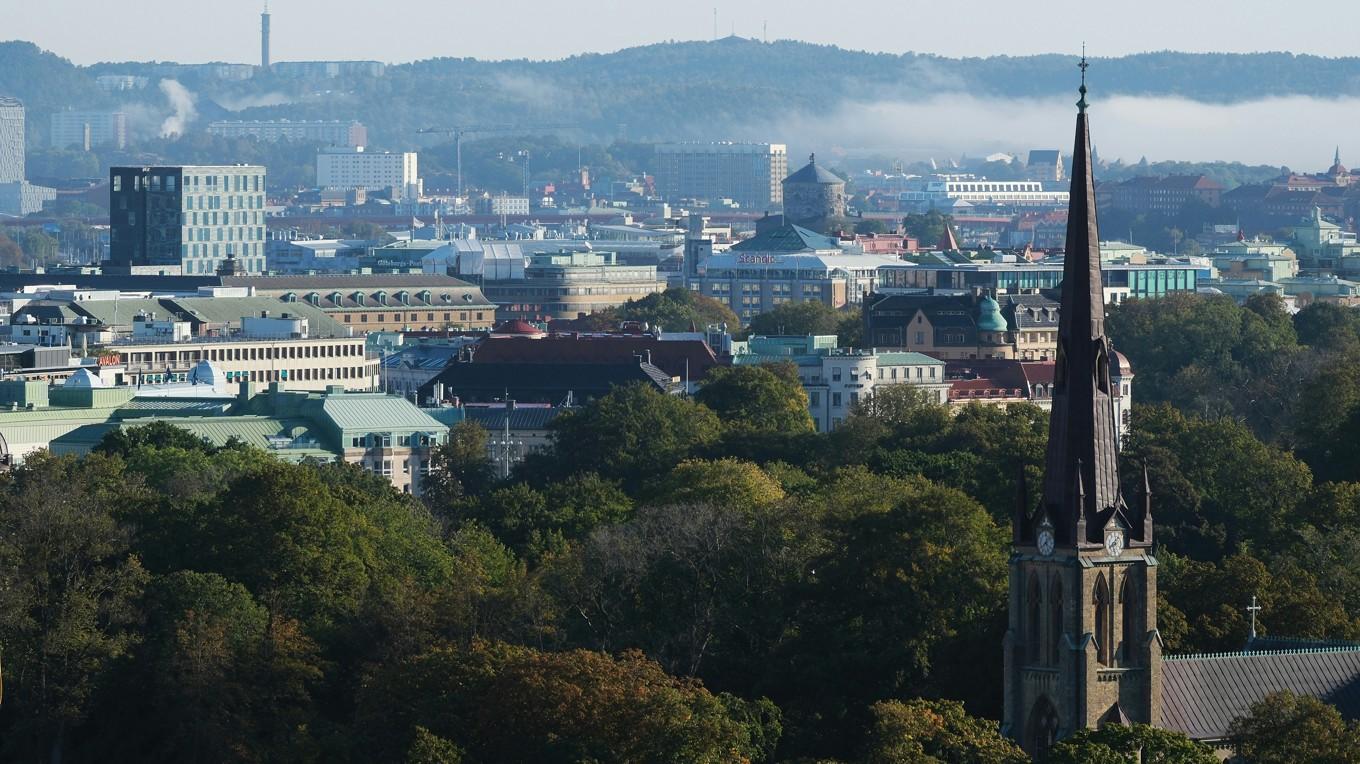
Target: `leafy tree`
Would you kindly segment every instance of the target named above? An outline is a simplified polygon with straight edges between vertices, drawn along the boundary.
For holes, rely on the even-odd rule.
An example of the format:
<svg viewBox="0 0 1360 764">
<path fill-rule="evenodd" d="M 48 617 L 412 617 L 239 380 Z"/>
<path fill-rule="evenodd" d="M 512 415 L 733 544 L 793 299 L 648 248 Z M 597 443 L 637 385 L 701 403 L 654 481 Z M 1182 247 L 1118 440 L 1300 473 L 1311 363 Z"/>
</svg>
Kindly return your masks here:
<svg viewBox="0 0 1360 764">
<path fill-rule="evenodd" d="M 707 326 L 725 324 L 735 330 L 741 323 L 736 314 L 724 303 L 685 288 L 676 287 L 635 300 L 630 300 L 620 306 L 591 314 L 592 322 L 600 328 L 615 328 L 622 322 L 646 323 L 670 331 L 686 331 L 692 326 L 702 331 Z"/>
<path fill-rule="evenodd" d="M 770 311 L 753 316 L 747 330 L 749 335 L 780 336 L 835 335 L 839 327 L 840 315 L 835 309 L 819 301 L 788 301 L 778 305 Z"/>
<path fill-rule="evenodd" d="M 1241 758 L 1254 764 L 1293 764 L 1297 762 L 1315 762 L 1319 764 L 1353 764 L 1360 761 L 1360 729 L 1353 723 L 1345 722 L 1337 710 L 1317 699 L 1288 692 L 1272 693 L 1252 706 L 1248 715 L 1235 720 L 1229 730 L 1236 752 Z"/>
<path fill-rule="evenodd" d="M 447 513 L 450 504 L 466 495 L 477 496 L 494 481 L 492 467 L 487 452 L 488 433 L 475 421 L 463 420 L 450 428 L 447 442 L 432 449 L 430 473 L 424 483 L 424 500 L 437 514 Z"/>
<path fill-rule="evenodd" d="M 1249 627 L 1244 609 L 1255 596 L 1262 609 L 1257 632 L 1292 637 L 1321 638 L 1353 638 L 1360 635 L 1360 623 L 1346 612 L 1342 604 L 1319 588 L 1316 575 L 1289 557 L 1280 557 L 1270 565 L 1245 554 L 1238 554 L 1216 563 L 1195 561 L 1166 552 L 1158 557 L 1164 566 L 1158 582 L 1164 600 L 1159 608 L 1159 618 L 1166 612 L 1166 626 L 1162 630 L 1169 652 L 1216 652 L 1242 649 L 1248 639 Z"/>
<path fill-rule="evenodd" d="M 1030 760 L 1015 744 L 1001 735 L 996 722 L 974 718 L 967 714 L 962 704 L 951 701 L 917 700 L 908 701 L 879 701 L 871 707 L 873 723 L 865 764 L 970 764 L 974 762 L 994 762 L 998 764 L 1025 764 Z"/>
<path fill-rule="evenodd" d="M 110 430 L 95 447 L 96 452 L 126 457 L 139 447 L 147 447 L 159 449 L 168 448 L 175 448 L 213 453 L 216 449 L 209 441 L 169 422 L 157 421 L 149 424 Z"/>
<path fill-rule="evenodd" d="M 414 732 L 414 737 L 406 759 L 407 764 L 461 764 L 464 759 L 463 749 L 450 741 L 433 734 L 423 727 L 416 725 Z"/>
<path fill-rule="evenodd" d="M 716 368 L 711 370 L 697 397 L 698 402 L 713 410 L 727 428 L 746 432 L 795 433 L 813 431 L 813 423 L 808 408 L 808 399 L 792 362 L 768 365 L 746 365 Z"/>
<path fill-rule="evenodd" d="M 902 224 L 906 234 L 918 240 L 923 247 L 932 247 L 942 239 L 946 226 L 950 226 L 953 222 L 951 216 L 942 214 L 935 210 L 920 214 L 910 214 L 905 217 Z"/>
<path fill-rule="evenodd" d="M 716 441 L 721 433 L 721 423 L 710 409 L 680 397 L 667 395 L 641 383 L 616 388 L 606 395 L 555 419 L 552 424 L 553 449 L 550 457 L 531 462 L 560 476 L 593 470 L 605 478 L 622 480 L 625 486 L 634 485 L 643 477 L 664 472 L 699 449 Z"/>
<path fill-rule="evenodd" d="M 753 507 L 771 505 L 784 499 L 785 494 L 778 482 L 756 465 L 730 458 L 712 461 L 688 460 L 678 465 L 649 492 L 653 503 L 678 504 L 723 503 L 739 507 Z"/>
<path fill-rule="evenodd" d="M 795 636 L 780 651 L 786 666 L 779 691 L 770 691 L 800 723 L 806 713 L 821 718 L 827 740 L 807 745 L 838 747 L 866 703 L 882 697 L 926 694 L 960 699 L 995 708 L 995 667 L 976 659 L 1003 631 L 1006 582 L 1006 536 L 981 507 L 962 494 L 920 478 L 888 479 L 855 467 L 839 473 L 816 500 L 825 534 L 818 556 L 807 563 L 811 574 L 795 595 L 802 602 Z"/>
<path fill-rule="evenodd" d="M 1354 345 L 1360 340 L 1360 310 L 1325 301 L 1314 301 L 1295 314 L 1294 322 L 1298 335 L 1299 342 L 1305 345 L 1330 350 L 1342 350 Z"/>
<path fill-rule="evenodd" d="M 3 743 L 8 757 L 60 761 L 70 732 L 87 718 L 95 692 L 109 680 L 112 669 L 138 641 L 139 599 L 148 577 L 132 550 L 128 530 L 113 519 L 119 506 L 147 500 L 136 481 L 124 478 L 121 459 L 99 455 L 80 460 L 38 453 L 5 478 L 0 501 L 0 621 L 0 644 L 3 648 L 5 702 L 13 717 Z"/>
<path fill-rule="evenodd" d="M 282 754 L 303 757 L 315 748 L 306 730 L 314 712 L 311 691 L 323 674 L 316 644 L 299 632 L 295 623 L 274 618 L 242 587 L 216 575 L 181 571 L 156 580 L 149 590 L 146 641 L 121 681 L 139 689 L 135 695 L 106 698 L 105 715 L 117 721 L 96 738 L 103 752 L 133 758 L 154 751 L 156 759 L 175 760 L 232 755 L 244 760 L 263 760 Z"/>
<path fill-rule="evenodd" d="M 1081 729 L 1055 746 L 1044 760 L 1048 764 L 1214 764 L 1220 760 L 1210 748 L 1191 740 L 1181 733 L 1140 724 L 1126 725 L 1110 724 L 1097 730 Z"/>
<path fill-rule="evenodd" d="M 1294 521 L 1294 508 L 1310 489 L 1313 479 L 1307 466 L 1289 454 L 1259 442 L 1243 424 L 1231 419 L 1208 420 L 1183 414 L 1166 406 L 1137 406 L 1133 412 L 1131 431 L 1122 455 L 1125 496 L 1136 496 L 1145 464 L 1150 472 L 1158 538 L 1168 549 L 1203 559 L 1216 559 L 1233 553 L 1249 543 L 1270 551 L 1277 549 L 1285 529 Z"/>
<path fill-rule="evenodd" d="M 670 678 L 657 664 L 632 651 L 616 658 L 583 650 L 547 654 L 525 647 L 478 642 L 465 649 L 438 646 L 415 658 L 382 669 L 365 691 L 360 710 L 360 729 L 367 731 L 366 750 L 373 759 L 394 759 L 420 742 L 416 727 L 465 749 L 469 758 L 481 761 L 577 762 L 581 761 L 698 762 L 763 761 L 768 753 L 756 744 L 768 740 L 778 723 L 777 710 L 768 704 L 748 704 L 712 695 L 695 681 Z M 735 705 L 749 706 L 734 714 Z"/>
</svg>

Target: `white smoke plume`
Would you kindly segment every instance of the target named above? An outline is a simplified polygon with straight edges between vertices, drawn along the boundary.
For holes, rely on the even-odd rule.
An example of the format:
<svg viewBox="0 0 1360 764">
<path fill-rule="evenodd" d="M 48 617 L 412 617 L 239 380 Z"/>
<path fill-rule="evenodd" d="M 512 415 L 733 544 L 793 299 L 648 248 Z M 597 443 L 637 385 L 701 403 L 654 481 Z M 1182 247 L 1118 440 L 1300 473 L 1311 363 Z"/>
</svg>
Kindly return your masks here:
<svg viewBox="0 0 1360 764">
<path fill-rule="evenodd" d="M 166 97 L 173 112 L 161 124 L 161 137 L 165 138 L 183 135 L 188 126 L 197 116 L 195 104 L 196 96 L 176 80 L 164 79 L 159 82 L 159 88 Z"/>
</svg>

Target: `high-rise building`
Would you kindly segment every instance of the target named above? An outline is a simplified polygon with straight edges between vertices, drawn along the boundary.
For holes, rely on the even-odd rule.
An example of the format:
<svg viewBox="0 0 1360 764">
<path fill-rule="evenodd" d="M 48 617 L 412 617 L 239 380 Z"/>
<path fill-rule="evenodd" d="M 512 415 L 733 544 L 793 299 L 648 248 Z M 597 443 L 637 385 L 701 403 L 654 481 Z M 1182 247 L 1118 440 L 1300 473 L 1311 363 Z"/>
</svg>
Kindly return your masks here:
<svg viewBox="0 0 1360 764">
<path fill-rule="evenodd" d="M 234 266 L 255 274 L 265 269 L 265 167 L 256 165 L 206 166 L 114 167 L 110 170 L 111 267 L 139 272 L 175 274 L 213 274 L 230 258 Z"/>
<path fill-rule="evenodd" d="M 41 210 L 44 203 L 56 199 L 56 193 L 53 189 L 26 182 L 25 153 L 25 109 L 21 102 L 12 97 L 0 96 L 0 214 L 15 215 L 27 215 Z"/>
<path fill-rule="evenodd" d="M 284 139 L 298 141 L 312 141 L 335 146 L 361 147 L 367 144 L 366 126 L 356 121 L 292 121 L 286 120 L 217 121 L 210 123 L 207 129 L 209 134 L 232 138 L 253 137 L 265 142 L 273 142 Z"/>
<path fill-rule="evenodd" d="M 690 198 L 709 200 L 730 199 L 742 207 L 759 212 L 781 207 L 783 203 L 782 181 L 788 173 L 787 148 L 782 144 L 717 142 L 660 144 L 656 148 L 656 177 L 658 194 L 668 201 Z"/>
<path fill-rule="evenodd" d="M 0 95 L 0 183 L 19 182 L 25 180 L 25 108 L 18 99 Z"/>
<path fill-rule="evenodd" d="M 422 183 L 419 177 L 417 156 L 415 152 L 394 153 L 390 152 L 365 152 L 363 147 L 321 149 L 317 156 L 317 186 L 322 189 L 362 189 L 373 191 L 390 189 L 393 199 L 411 201 L 418 199 L 423 193 Z"/>
<path fill-rule="evenodd" d="M 120 149 L 126 147 L 127 133 L 126 113 L 121 112 L 79 111 L 55 112 L 51 117 L 50 134 L 50 146 L 61 149 L 76 147 L 85 150 L 100 146 L 110 146 Z"/>
</svg>

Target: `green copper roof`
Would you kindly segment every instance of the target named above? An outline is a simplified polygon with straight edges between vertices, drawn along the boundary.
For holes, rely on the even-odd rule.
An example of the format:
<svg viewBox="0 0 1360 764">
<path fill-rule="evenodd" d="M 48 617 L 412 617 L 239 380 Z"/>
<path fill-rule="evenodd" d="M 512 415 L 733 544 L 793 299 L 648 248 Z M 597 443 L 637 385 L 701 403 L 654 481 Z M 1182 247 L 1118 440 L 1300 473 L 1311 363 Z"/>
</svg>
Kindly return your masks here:
<svg viewBox="0 0 1360 764">
<path fill-rule="evenodd" d="M 977 327 L 978 331 L 993 332 L 1007 332 L 1007 323 L 1001 312 L 999 303 L 988 295 L 980 301 L 978 309 Z"/>
<path fill-rule="evenodd" d="M 732 246 L 729 251 L 738 252 L 796 252 L 818 250 L 839 250 L 838 244 L 835 239 L 796 225 L 787 224 L 777 228 L 773 228 Z"/>
<path fill-rule="evenodd" d="M 341 430 L 349 432 L 382 432 L 387 431 L 442 432 L 448 427 L 425 413 L 404 398 L 382 394 L 345 393 L 340 395 L 327 395 L 321 403 L 322 412 Z"/>
</svg>

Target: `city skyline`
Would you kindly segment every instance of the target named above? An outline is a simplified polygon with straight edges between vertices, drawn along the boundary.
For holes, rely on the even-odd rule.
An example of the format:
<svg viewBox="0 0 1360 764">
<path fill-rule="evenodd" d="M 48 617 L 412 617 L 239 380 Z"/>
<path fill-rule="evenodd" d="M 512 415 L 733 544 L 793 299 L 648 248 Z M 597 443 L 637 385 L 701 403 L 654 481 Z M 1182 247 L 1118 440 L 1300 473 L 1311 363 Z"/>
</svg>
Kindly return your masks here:
<svg viewBox="0 0 1360 764">
<path fill-rule="evenodd" d="M 1150 51 L 1225 52 L 1281 51 L 1335 57 L 1354 54 L 1345 36 L 1316 34 L 1316 17 L 1327 16 L 1337 28 L 1360 20 L 1360 7 L 1329 0 L 1302 14 L 1290 6 L 1258 0 L 1188 4 L 1157 0 L 1132 7 L 1058 0 L 1039 13 L 1015 4 L 984 0 L 966 20 L 938 4 L 860 0 L 846 13 L 830 15 L 810 0 L 746 0 L 654 8 L 608 0 L 587 13 L 567 5 L 542 6 L 524 1 L 459 8 L 431 0 L 410 0 L 399 20 L 410 20 L 400 35 L 374 35 L 375 22 L 393 22 L 390 11 L 353 0 L 275 0 L 269 8 L 273 18 L 271 58 L 276 61 L 348 58 L 400 63 L 444 56 L 498 60 L 515 59 L 550 60 L 674 40 L 707 40 L 734 34 L 751 39 L 794 40 L 885 53 L 919 52 L 950 57 L 1066 53 L 1072 38 L 1084 38 L 1093 56 L 1110 57 Z M 144 0 L 140 14 L 83 0 L 54 0 L 19 12 L 17 0 L 4 0 L 0 7 L 8 39 L 27 40 L 82 65 L 100 62 L 166 60 L 194 63 L 212 61 L 258 63 L 262 5 L 239 4 L 228 12 L 200 0 Z M 1064 26 L 1061 40 L 1054 34 L 1053 19 L 1088 19 L 1076 29 Z M 208 16 L 212 21 L 214 35 L 189 34 Z M 1169 27 L 1160 21 L 1172 12 L 1183 22 Z"/>
</svg>

